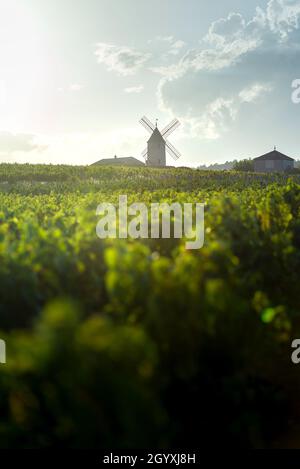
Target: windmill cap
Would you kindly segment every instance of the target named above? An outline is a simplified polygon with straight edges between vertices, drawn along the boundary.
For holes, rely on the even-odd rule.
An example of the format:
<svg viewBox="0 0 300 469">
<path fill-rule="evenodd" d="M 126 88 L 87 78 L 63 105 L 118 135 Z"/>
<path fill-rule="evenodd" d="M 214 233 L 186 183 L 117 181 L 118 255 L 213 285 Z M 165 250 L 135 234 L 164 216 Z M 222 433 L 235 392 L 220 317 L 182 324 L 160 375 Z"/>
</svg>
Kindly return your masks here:
<svg viewBox="0 0 300 469">
<path fill-rule="evenodd" d="M 158 128 L 156 126 L 152 133 L 148 141 L 148 142 L 153 139 L 160 139 L 164 141 L 165 141 L 160 132 Z"/>
</svg>

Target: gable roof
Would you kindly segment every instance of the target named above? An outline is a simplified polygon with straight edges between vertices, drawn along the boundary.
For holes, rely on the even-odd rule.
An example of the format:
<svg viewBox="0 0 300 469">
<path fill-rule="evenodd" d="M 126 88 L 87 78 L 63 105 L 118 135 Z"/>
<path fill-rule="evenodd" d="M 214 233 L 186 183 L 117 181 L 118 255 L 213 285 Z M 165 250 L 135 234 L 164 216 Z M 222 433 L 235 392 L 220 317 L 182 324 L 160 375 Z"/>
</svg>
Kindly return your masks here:
<svg viewBox="0 0 300 469">
<path fill-rule="evenodd" d="M 123 166 L 121 165 L 128 166 L 144 166 L 145 164 L 141 161 L 133 157 L 113 157 L 115 158 L 110 158 L 102 159 L 92 164 L 93 165 L 116 165 Z"/>
<path fill-rule="evenodd" d="M 254 161 L 261 160 L 285 160 L 294 161 L 294 159 L 285 155 L 280 152 L 276 151 L 278 150 L 274 150 L 270 152 L 263 155 L 259 157 L 254 158 Z"/>
</svg>

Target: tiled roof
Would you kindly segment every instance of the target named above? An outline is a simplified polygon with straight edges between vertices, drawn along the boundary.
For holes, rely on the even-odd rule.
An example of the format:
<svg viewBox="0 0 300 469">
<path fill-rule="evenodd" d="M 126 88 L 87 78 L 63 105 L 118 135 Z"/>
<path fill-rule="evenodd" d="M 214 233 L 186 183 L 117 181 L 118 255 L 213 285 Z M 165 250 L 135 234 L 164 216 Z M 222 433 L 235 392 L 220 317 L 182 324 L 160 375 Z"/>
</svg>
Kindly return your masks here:
<svg viewBox="0 0 300 469">
<path fill-rule="evenodd" d="M 254 159 L 254 161 L 257 160 L 285 160 L 294 161 L 294 159 L 285 155 L 280 152 L 276 151 L 278 150 L 274 150 L 272 151 Z"/>
</svg>

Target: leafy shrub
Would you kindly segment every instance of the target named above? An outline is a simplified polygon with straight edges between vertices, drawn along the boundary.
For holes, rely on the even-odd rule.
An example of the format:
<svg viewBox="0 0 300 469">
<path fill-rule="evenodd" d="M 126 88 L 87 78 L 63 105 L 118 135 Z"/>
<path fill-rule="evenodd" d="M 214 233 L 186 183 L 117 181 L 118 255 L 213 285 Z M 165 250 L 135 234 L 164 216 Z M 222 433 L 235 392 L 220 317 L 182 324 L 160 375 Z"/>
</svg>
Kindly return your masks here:
<svg viewBox="0 0 300 469">
<path fill-rule="evenodd" d="M 0 367 L 0 447 L 15 447 L 178 447 L 216 444 L 235 447 L 268 447 L 294 431 L 288 424 L 298 417 L 298 401 L 299 373 L 290 360 L 290 342 L 300 334 L 299 310 L 300 234 L 300 187 L 296 176 L 231 173 L 225 174 L 185 170 L 118 169 L 118 179 L 109 187 L 115 168 L 82 168 L 46 167 L 28 167 L 10 166 L 1 170 L 15 183 L 0 192 L 0 336 L 7 341 L 7 365 Z M 187 252 L 181 240 L 102 241 L 96 238 L 96 206 L 103 201 L 117 202 L 119 194 L 127 193 L 129 201 L 206 202 L 204 249 Z M 33 176 L 43 177 L 48 173 L 54 177 L 45 190 L 32 181 Z M 100 178 L 101 184 L 87 181 L 88 177 Z M 24 176 L 27 186 L 17 182 Z"/>
</svg>

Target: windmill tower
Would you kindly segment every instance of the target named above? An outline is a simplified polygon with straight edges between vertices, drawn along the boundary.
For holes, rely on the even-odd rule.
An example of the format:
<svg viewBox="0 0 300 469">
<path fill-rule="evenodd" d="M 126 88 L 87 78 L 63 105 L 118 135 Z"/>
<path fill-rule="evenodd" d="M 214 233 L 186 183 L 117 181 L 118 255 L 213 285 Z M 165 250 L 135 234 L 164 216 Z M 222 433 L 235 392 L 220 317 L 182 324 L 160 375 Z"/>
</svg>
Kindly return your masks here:
<svg viewBox="0 0 300 469">
<path fill-rule="evenodd" d="M 142 155 L 146 160 L 146 164 L 150 166 L 166 166 L 166 150 L 174 160 L 177 160 L 181 155 L 170 142 L 166 140 L 169 135 L 181 124 L 177 119 L 172 120 L 162 131 L 159 131 L 156 120 L 156 125 L 152 124 L 150 120 L 145 116 L 139 121 L 150 134 L 151 132 L 151 136 L 147 143 L 147 148 L 143 151 Z"/>
</svg>

